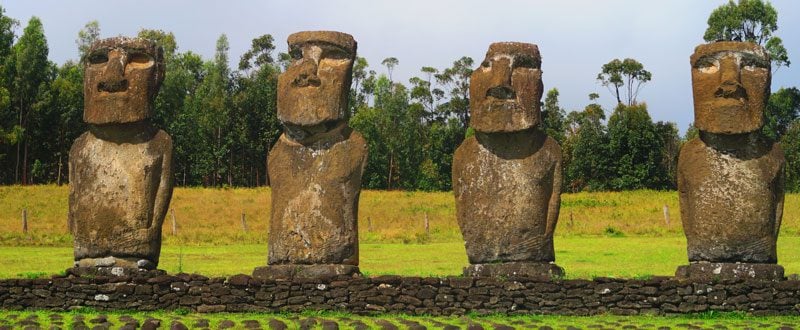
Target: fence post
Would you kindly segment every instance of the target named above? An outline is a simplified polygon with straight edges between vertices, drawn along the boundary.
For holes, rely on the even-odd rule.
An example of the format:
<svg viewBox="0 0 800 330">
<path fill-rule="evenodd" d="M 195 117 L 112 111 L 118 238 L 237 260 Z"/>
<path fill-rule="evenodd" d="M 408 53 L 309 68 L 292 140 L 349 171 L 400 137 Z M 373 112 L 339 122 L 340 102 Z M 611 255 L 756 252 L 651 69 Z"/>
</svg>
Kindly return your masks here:
<svg viewBox="0 0 800 330">
<path fill-rule="evenodd" d="M 429 214 L 425 213 L 424 222 L 424 224 L 426 236 L 429 236 L 430 232 L 429 231 L 429 220 L 428 215 Z"/>
<path fill-rule="evenodd" d="M 244 209 L 241 214 L 241 222 L 244 233 L 248 231 L 248 229 L 246 221 L 246 215 Z"/>
<path fill-rule="evenodd" d="M 27 234 L 28 232 L 28 225 L 27 214 L 27 210 L 28 209 L 24 208 L 22 210 L 22 230 L 24 234 Z"/>
<path fill-rule="evenodd" d="M 368 232 L 372 232 L 372 224 L 371 219 L 369 216 L 367 219 L 368 224 L 367 228 Z"/>
<path fill-rule="evenodd" d="M 172 234 L 173 236 L 177 235 L 177 229 L 176 218 L 174 209 L 171 209 L 171 224 Z"/>
<path fill-rule="evenodd" d="M 670 224 L 669 208 L 668 205 L 665 204 L 663 207 L 663 212 L 666 225 L 669 226 Z"/>
</svg>

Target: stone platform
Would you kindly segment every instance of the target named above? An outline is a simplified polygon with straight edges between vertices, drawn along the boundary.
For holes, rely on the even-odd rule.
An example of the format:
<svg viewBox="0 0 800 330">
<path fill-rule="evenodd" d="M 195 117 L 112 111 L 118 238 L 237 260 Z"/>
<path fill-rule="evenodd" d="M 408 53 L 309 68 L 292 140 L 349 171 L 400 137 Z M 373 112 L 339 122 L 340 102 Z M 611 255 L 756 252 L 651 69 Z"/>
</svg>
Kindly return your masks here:
<svg viewBox="0 0 800 330">
<path fill-rule="evenodd" d="M 699 262 L 680 266 L 676 269 L 676 278 L 680 278 L 703 281 L 718 280 L 750 279 L 778 281 L 784 279 L 784 268 L 776 264 L 748 263 L 717 263 Z"/>
<path fill-rule="evenodd" d="M 564 276 L 564 269 L 553 263 L 516 262 L 509 262 L 507 263 L 479 264 L 473 264 L 465 267 L 463 273 L 465 276 L 480 277 L 496 277 L 500 276 L 507 277 L 512 277 L 559 278 Z"/>
<path fill-rule="evenodd" d="M 320 278 L 329 278 L 344 275 L 353 275 L 360 274 L 358 266 L 342 264 L 317 264 L 313 265 L 297 264 L 277 264 L 254 268 L 253 277 L 258 279 L 267 280 L 313 279 Z"/>
</svg>

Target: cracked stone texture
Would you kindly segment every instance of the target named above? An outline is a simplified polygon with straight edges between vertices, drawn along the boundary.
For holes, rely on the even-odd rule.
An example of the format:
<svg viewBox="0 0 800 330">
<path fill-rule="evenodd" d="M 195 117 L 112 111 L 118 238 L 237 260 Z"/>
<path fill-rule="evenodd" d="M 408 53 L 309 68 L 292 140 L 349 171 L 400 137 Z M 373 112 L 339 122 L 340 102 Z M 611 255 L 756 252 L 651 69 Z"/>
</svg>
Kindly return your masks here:
<svg viewBox="0 0 800 330">
<path fill-rule="evenodd" d="M 699 130 L 719 134 L 740 134 L 760 130 L 764 123 L 764 114 L 765 106 L 770 94 L 771 76 L 770 61 L 765 49 L 755 44 L 747 42 L 716 42 L 697 46 L 690 59 L 693 89 L 695 120 L 694 124 Z"/>
<path fill-rule="evenodd" d="M 701 136 L 690 141 L 681 149 L 678 165 L 678 184 L 682 221 L 687 240 L 688 261 L 767 263 L 777 263 L 776 245 L 783 210 L 785 157 L 779 145 L 768 140 L 760 133 L 770 82 L 769 60 L 760 47 L 749 43 L 719 42 L 698 46 L 692 58 L 692 71 L 696 118 Z"/>
<path fill-rule="evenodd" d="M 356 52 L 357 44 L 351 35 L 332 31 L 305 31 L 292 34 L 288 38 L 289 53 L 292 57 L 292 64 L 278 77 L 277 112 L 278 118 L 282 123 L 298 126 L 313 126 L 327 122 L 347 119 L 349 94 L 352 74 L 352 67 Z"/>
<path fill-rule="evenodd" d="M 150 118 L 154 109 L 153 103 L 165 75 L 162 48 L 151 41 L 138 38 L 116 37 L 97 41 L 92 44 L 85 58 L 84 71 L 84 121 L 90 124 L 99 125 L 117 124 L 138 122 Z"/>
<path fill-rule="evenodd" d="M 272 188 L 272 202 L 268 256 L 268 265 L 291 264 L 333 264 L 358 265 L 358 242 L 357 217 L 361 180 L 367 157 L 367 144 L 361 135 L 347 126 L 346 117 L 338 111 L 347 107 L 350 84 L 350 74 L 355 53 L 355 42 L 351 36 L 337 32 L 298 32 L 289 37 L 289 47 L 294 57 L 291 66 L 279 77 L 278 110 L 285 127 L 284 133 L 269 153 L 269 175 Z"/>
<path fill-rule="evenodd" d="M 472 73 L 470 81 L 470 126 L 477 131 L 488 133 L 497 132 L 514 132 L 535 127 L 540 123 L 540 102 L 543 91 L 541 64 L 541 58 L 537 45 L 525 43 L 511 42 L 492 43 L 481 66 Z"/>
<path fill-rule="evenodd" d="M 95 42 L 89 52 L 85 67 L 85 103 L 84 118 L 90 125 L 89 131 L 79 137 L 70 149 L 69 166 L 70 191 L 68 221 L 74 240 L 74 259 L 82 265 L 101 264 L 105 266 L 135 267 L 139 264 L 157 265 L 160 252 L 162 223 L 170 202 L 172 191 L 172 140 L 167 133 L 154 127 L 149 121 L 153 100 L 163 78 L 163 61 L 160 48 L 150 41 L 118 37 Z M 112 265 L 107 260 L 117 260 Z"/>
<path fill-rule="evenodd" d="M 686 265 L 679 266 L 676 272 L 676 277 L 681 278 L 687 278 L 696 281 L 715 281 L 737 279 L 754 279 L 779 281 L 784 279 L 784 267 L 774 264 L 748 263 L 717 263 L 699 262 Z"/>
<path fill-rule="evenodd" d="M 541 97 L 541 84 L 540 57 L 535 45 L 515 43 L 493 43 L 483 64 L 471 77 L 471 126 L 476 129 L 476 135 L 465 140 L 455 153 L 453 163 L 453 182 L 458 222 L 464 238 L 470 264 L 488 264 L 502 262 L 554 262 L 553 235 L 559 211 L 561 176 L 561 150 L 556 141 L 534 127 L 540 121 L 538 103 Z"/>
</svg>

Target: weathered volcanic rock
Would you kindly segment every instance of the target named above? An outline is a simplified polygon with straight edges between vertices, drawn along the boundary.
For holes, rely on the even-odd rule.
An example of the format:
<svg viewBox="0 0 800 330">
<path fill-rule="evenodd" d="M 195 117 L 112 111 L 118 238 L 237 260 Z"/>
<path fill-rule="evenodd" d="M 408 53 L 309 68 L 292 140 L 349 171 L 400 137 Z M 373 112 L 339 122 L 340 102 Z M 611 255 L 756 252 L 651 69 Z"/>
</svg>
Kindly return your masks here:
<svg viewBox="0 0 800 330">
<path fill-rule="evenodd" d="M 349 34 L 327 31 L 298 32 L 289 37 L 289 48 L 293 58 L 291 65 L 279 76 L 278 115 L 286 130 L 270 152 L 268 172 L 272 189 L 272 203 L 269 242 L 268 266 L 256 268 L 253 276 L 267 279 L 349 274 L 358 271 L 358 243 L 357 216 L 361 179 L 366 163 L 367 145 L 362 136 L 347 126 L 347 109 L 352 67 L 356 52 L 356 43 Z"/>
<path fill-rule="evenodd" d="M 341 264 L 358 265 L 357 213 L 361 179 L 366 160 L 367 145 L 362 136 L 347 127 L 343 127 L 337 141 L 328 146 L 306 146 L 291 141 L 283 135 L 270 152 L 269 171 L 272 188 L 272 207 L 269 242 L 269 264 Z"/>
<path fill-rule="evenodd" d="M 465 140 L 455 153 L 453 161 L 453 186 L 456 199 L 457 217 L 466 245 L 467 255 L 472 266 L 465 268 L 466 275 L 488 275 L 484 271 L 476 272 L 475 264 L 520 263 L 542 263 L 541 267 L 477 267 L 494 275 L 540 276 L 552 268 L 549 262 L 554 261 L 553 236 L 559 212 L 561 176 L 561 150 L 556 141 L 546 135 L 536 127 L 540 121 L 539 103 L 542 94 L 541 59 L 536 45 L 520 43 L 496 43 L 491 45 L 483 63 L 471 76 L 470 101 L 471 125 L 476 131 L 476 135 Z M 530 270 L 534 273 L 514 274 L 500 274 L 505 270 L 512 272 Z"/>
<path fill-rule="evenodd" d="M 477 133 L 475 137 L 465 140 L 455 153 L 453 171 L 453 182 L 456 201 L 458 222 L 465 240 L 467 253 L 470 263 L 477 264 L 530 261 L 543 262 L 554 261 L 553 235 L 557 219 L 560 199 L 561 167 L 561 153 L 558 144 L 539 130 L 530 130 L 514 133 L 506 133 L 501 135 Z"/>
<path fill-rule="evenodd" d="M 689 262 L 736 263 L 764 263 L 773 264 L 777 262 L 776 245 L 783 210 L 785 160 L 783 152 L 778 144 L 769 141 L 760 133 L 770 86 L 770 61 L 764 49 L 752 43 L 730 42 L 719 42 L 698 46 L 691 58 L 696 125 L 700 130 L 700 136 L 688 142 L 681 150 L 678 166 L 678 185 L 680 197 L 682 221 L 687 240 Z M 724 267 L 699 267 L 693 264 L 678 270 L 678 275 L 701 276 L 702 270 L 728 269 Z M 773 279 L 775 271 L 761 272 Z M 753 272 L 737 272 L 745 275 Z"/>
<path fill-rule="evenodd" d="M 68 221 L 74 238 L 76 265 L 83 267 L 96 267 L 156 268 L 159 259 L 161 240 L 161 227 L 171 198 L 172 188 L 172 140 L 168 134 L 152 126 L 149 120 L 153 100 L 163 78 L 163 60 L 160 48 L 150 41 L 139 39 L 113 38 L 96 42 L 89 51 L 85 67 L 85 120 L 91 125 L 90 130 L 79 137 L 71 147 L 69 163 L 70 188 Z"/>
</svg>

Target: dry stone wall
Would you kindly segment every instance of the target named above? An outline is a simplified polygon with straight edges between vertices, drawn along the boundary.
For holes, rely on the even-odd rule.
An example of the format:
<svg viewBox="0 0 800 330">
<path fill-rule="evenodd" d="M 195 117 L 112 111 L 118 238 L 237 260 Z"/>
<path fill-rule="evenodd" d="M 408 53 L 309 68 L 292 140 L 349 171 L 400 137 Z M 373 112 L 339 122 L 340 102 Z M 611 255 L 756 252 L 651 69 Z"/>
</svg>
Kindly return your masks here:
<svg viewBox="0 0 800 330">
<path fill-rule="evenodd" d="M 67 310 L 85 306 L 100 310 L 167 310 L 184 309 L 200 312 L 268 312 L 312 310 L 338 310 L 361 314 L 391 312 L 411 314 L 450 315 L 473 313 L 593 315 L 603 312 L 622 315 L 696 313 L 712 311 L 742 311 L 757 315 L 797 315 L 800 307 L 800 280 L 775 281 L 727 280 L 716 282 L 693 282 L 666 277 L 656 277 L 646 280 L 632 280 L 601 278 L 590 280 L 548 280 L 532 278 L 510 278 L 506 279 L 461 277 L 433 278 L 387 276 L 368 278 L 342 276 L 317 280 L 272 281 L 256 279 L 246 275 L 237 275 L 226 278 L 212 278 L 195 274 L 168 275 L 151 273 L 157 276 L 63 277 L 48 279 L 0 279 L 0 302 L 4 309 L 32 308 L 58 310 Z"/>
</svg>

